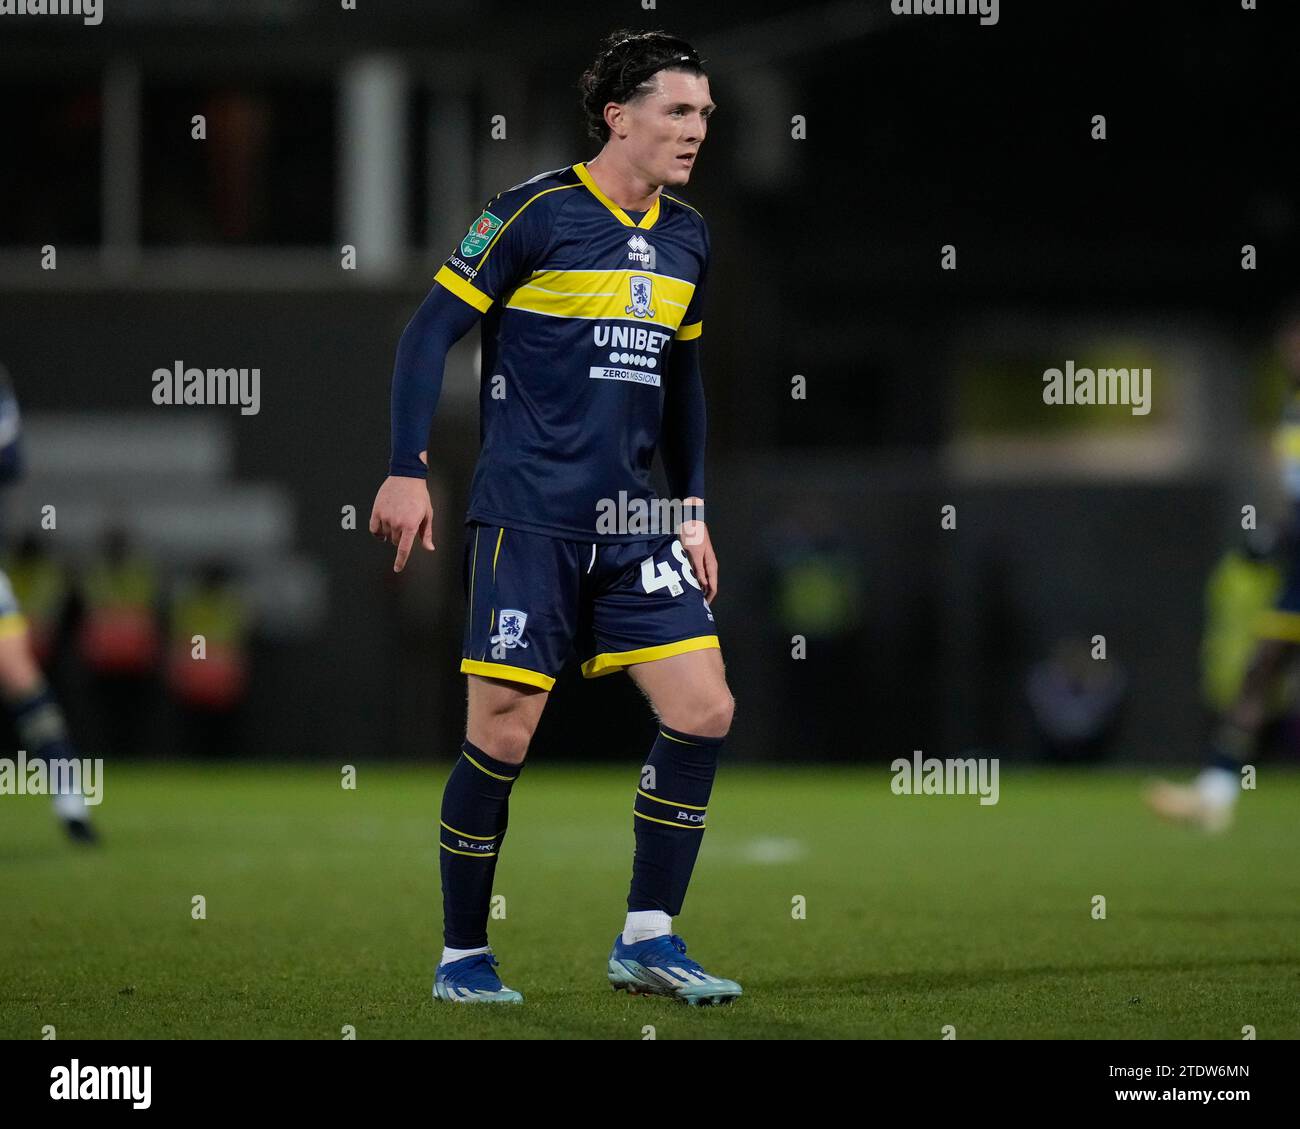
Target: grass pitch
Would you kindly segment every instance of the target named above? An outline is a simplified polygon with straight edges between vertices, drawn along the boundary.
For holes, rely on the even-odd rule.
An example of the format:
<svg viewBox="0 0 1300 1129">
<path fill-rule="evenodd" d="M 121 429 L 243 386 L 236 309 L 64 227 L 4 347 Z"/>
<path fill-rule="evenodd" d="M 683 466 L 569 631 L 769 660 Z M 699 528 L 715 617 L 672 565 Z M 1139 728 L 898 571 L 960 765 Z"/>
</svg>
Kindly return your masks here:
<svg viewBox="0 0 1300 1129">
<path fill-rule="evenodd" d="M 613 994 L 604 979 L 605 958 L 623 918 L 633 842 L 631 801 L 637 768 L 571 768 L 532 763 L 516 787 L 496 885 L 507 914 L 490 927 L 505 982 L 526 995 L 523 1007 L 457 1007 L 430 1000 L 432 971 L 442 942 L 435 822 L 448 763 L 414 769 L 359 765 L 356 791 L 342 790 L 338 771 L 296 767 L 108 766 L 104 804 L 94 812 L 107 842 L 90 850 L 66 844 L 44 797 L 0 796 L 0 909 L 6 953 L 0 968 L 0 1038 L 38 1039 L 48 1023 L 60 1038 L 341 1038 L 346 1024 L 361 1038 L 646 1038 L 758 1038 L 940 1038 L 946 1024 L 961 1038 L 1240 1038 L 1246 1024 L 1262 1039 L 1300 1038 L 1300 777 L 1264 766 L 1258 791 L 1244 795 L 1238 825 L 1220 839 L 1156 823 L 1138 803 L 1139 775 L 1104 772 L 1002 772 L 1000 803 L 982 808 L 975 797 L 893 796 L 887 767 L 799 770 L 722 766 L 710 805 L 709 826 L 686 905 L 675 926 L 706 969 L 742 982 L 746 995 L 726 1008 L 692 1009 L 668 1000 Z M 206 920 L 192 919 L 193 896 L 206 898 Z M 1106 897 L 1106 919 L 1093 918 L 1093 896 Z"/>
</svg>

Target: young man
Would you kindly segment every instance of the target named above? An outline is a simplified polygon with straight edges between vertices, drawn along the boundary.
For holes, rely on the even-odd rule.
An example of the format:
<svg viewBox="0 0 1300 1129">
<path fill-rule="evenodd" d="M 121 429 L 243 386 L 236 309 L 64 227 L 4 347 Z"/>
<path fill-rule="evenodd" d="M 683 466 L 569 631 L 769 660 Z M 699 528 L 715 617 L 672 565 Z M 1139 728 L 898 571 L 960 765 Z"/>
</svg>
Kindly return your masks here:
<svg viewBox="0 0 1300 1129">
<path fill-rule="evenodd" d="M 55 765 L 79 759 L 68 737 L 63 713 L 33 654 L 28 625 L 5 572 L 0 569 L 0 695 L 13 718 L 23 750 L 32 758 L 46 761 L 54 810 L 69 836 L 76 842 L 95 843 L 99 838 L 90 820 L 85 797 L 73 781 L 65 779 Z M 8 484 L 22 476 L 21 418 L 7 372 L 0 366 L 0 485 Z"/>
<path fill-rule="evenodd" d="M 435 974 L 434 997 L 455 1002 L 522 1002 L 521 994 L 502 985 L 485 933 L 494 872 L 507 824 L 508 799 L 548 696 L 571 645 L 576 645 L 586 678 L 627 670 L 662 723 L 635 790 L 635 848 L 626 920 L 609 956 L 607 974 L 614 989 L 671 996 L 692 1004 L 725 1002 L 742 993 L 739 984 L 705 973 L 673 930 L 700 846 L 712 781 L 733 711 L 710 602 L 717 594 L 718 567 L 702 512 L 705 411 L 699 353 L 710 235 L 701 215 L 675 192 L 688 180 L 714 108 L 700 59 L 688 43 L 660 32 L 612 34 L 581 84 L 589 134 L 605 145 L 593 160 L 540 174 L 492 199 L 443 267 L 399 344 L 393 384 L 391 470 L 374 503 L 370 531 L 398 546 L 395 569 L 401 571 L 416 540 L 432 551 L 426 443 L 448 348 L 482 316 L 481 451 L 471 490 L 464 575 L 468 611 L 461 668 L 468 676 L 468 735 L 444 791 L 440 825 L 445 947 Z M 676 535 L 610 521 L 655 500 L 649 472 L 659 446 L 672 495 L 695 509 Z"/>
<path fill-rule="evenodd" d="M 1283 471 L 1283 484 L 1291 512 L 1286 534 L 1285 580 L 1276 603 L 1255 625 L 1256 647 L 1233 705 L 1221 718 L 1212 739 L 1207 765 L 1190 785 L 1158 780 L 1143 795 L 1148 807 L 1163 818 L 1196 826 L 1211 833 L 1224 832 L 1232 823 L 1241 788 L 1243 766 L 1254 759 L 1279 682 L 1300 652 L 1300 303 L 1294 304 L 1281 320 L 1276 342 L 1290 381 L 1290 393 L 1273 445 Z"/>
</svg>

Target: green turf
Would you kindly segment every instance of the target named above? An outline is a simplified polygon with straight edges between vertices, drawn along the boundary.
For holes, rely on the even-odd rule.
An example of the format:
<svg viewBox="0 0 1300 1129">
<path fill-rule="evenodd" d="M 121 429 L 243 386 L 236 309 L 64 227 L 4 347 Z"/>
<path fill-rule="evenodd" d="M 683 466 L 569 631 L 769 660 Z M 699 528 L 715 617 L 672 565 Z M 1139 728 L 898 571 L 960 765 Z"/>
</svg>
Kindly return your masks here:
<svg viewBox="0 0 1300 1129">
<path fill-rule="evenodd" d="M 511 798 L 511 826 L 496 880 L 508 914 L 490 927 L 506 982 L 526 995 L 523 1007 L 457 1007 L 430 1000 L 431 973 L 441 942 L 434 825 L 447 764 L 416 770 L 360 765 L 356 791 L 342 790 L 337 771 L 291 767 L 110 766 L 99 819 L 107 845 L 91 851 L 65 843 L 44 798 L 0 796 L 0 908 L 6 952 L 0 975 L 0 1037 L 37 1038 L 52 1023 L 59 1038 L 339 1038 L 346 1023 L 362 1038 L 642 1038 L 645 1024 L 661 1039 L 798 1037 L 937 1038 L 949 1023 L 960 1038 L 1238 1038 L 1247 1023 L 1263 1038 L 1300 1038 L 1299 777 L 1265 769 L 1235 828 L 1220 840 L 1153 822 L 1139 805 L 1134 774 L 1002 772 L 1000 803 L 982 808 L 973 797 L 894 797 L 886 768 L 799 771 L 724 767 L 715 789 L 702 854 L 678 929 L 707 970 L 742 982 L 746 995 L 728 1008 L 691 1009 L 671 1001 L 611 993 L 604 961 L 623 916 L 632 845 L 630 769 L 576 769 L 531 764 Z M 191 919 L 192 895 L 206 896 L 207 920 Z M 1092 919 L 1091 898 L 1107 897 L 1107 920 Z M 806 898 L 806 920 L 791 917 L 795 895 Z"/>
</svg>

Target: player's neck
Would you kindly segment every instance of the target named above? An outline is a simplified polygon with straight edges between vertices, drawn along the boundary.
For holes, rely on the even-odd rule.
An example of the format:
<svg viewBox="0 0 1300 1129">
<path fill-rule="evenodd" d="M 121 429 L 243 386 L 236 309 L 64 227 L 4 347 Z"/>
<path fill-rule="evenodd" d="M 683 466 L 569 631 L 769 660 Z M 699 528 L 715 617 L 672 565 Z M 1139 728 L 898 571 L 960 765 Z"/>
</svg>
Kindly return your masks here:
<svg viewBox="0 0 1300 1129">
<path fill-rule="evenodd" d="M 650 209 L 659 195 L 662 186 L 652 184 L 621 168 L 614 162 L 599 155 L 585 164 L 593 180 L 603 193 L 619 207 L 627 211 L 644 212 Z"/>
</svg>

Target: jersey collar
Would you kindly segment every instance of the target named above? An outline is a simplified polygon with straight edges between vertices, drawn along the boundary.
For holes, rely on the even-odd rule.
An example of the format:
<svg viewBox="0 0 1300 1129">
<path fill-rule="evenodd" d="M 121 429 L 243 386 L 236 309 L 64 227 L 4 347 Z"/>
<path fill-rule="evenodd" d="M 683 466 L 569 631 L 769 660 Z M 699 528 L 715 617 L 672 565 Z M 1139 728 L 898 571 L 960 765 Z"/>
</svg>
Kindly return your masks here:
<svg viewBox="0 0 1300 1129">
<path fill-rule="evenodd" d="M 605 195 L 592 178 L 584 162 L 579 162 L 573 166 L 573 170 L 581 181 L 604 206 L 625 226 L 646 229 L 653 227 L 660 215 L 660 196 L 657 195 L 651 207 L 639 223 L 634 223 L 628 214 Z"/>
</svg>

